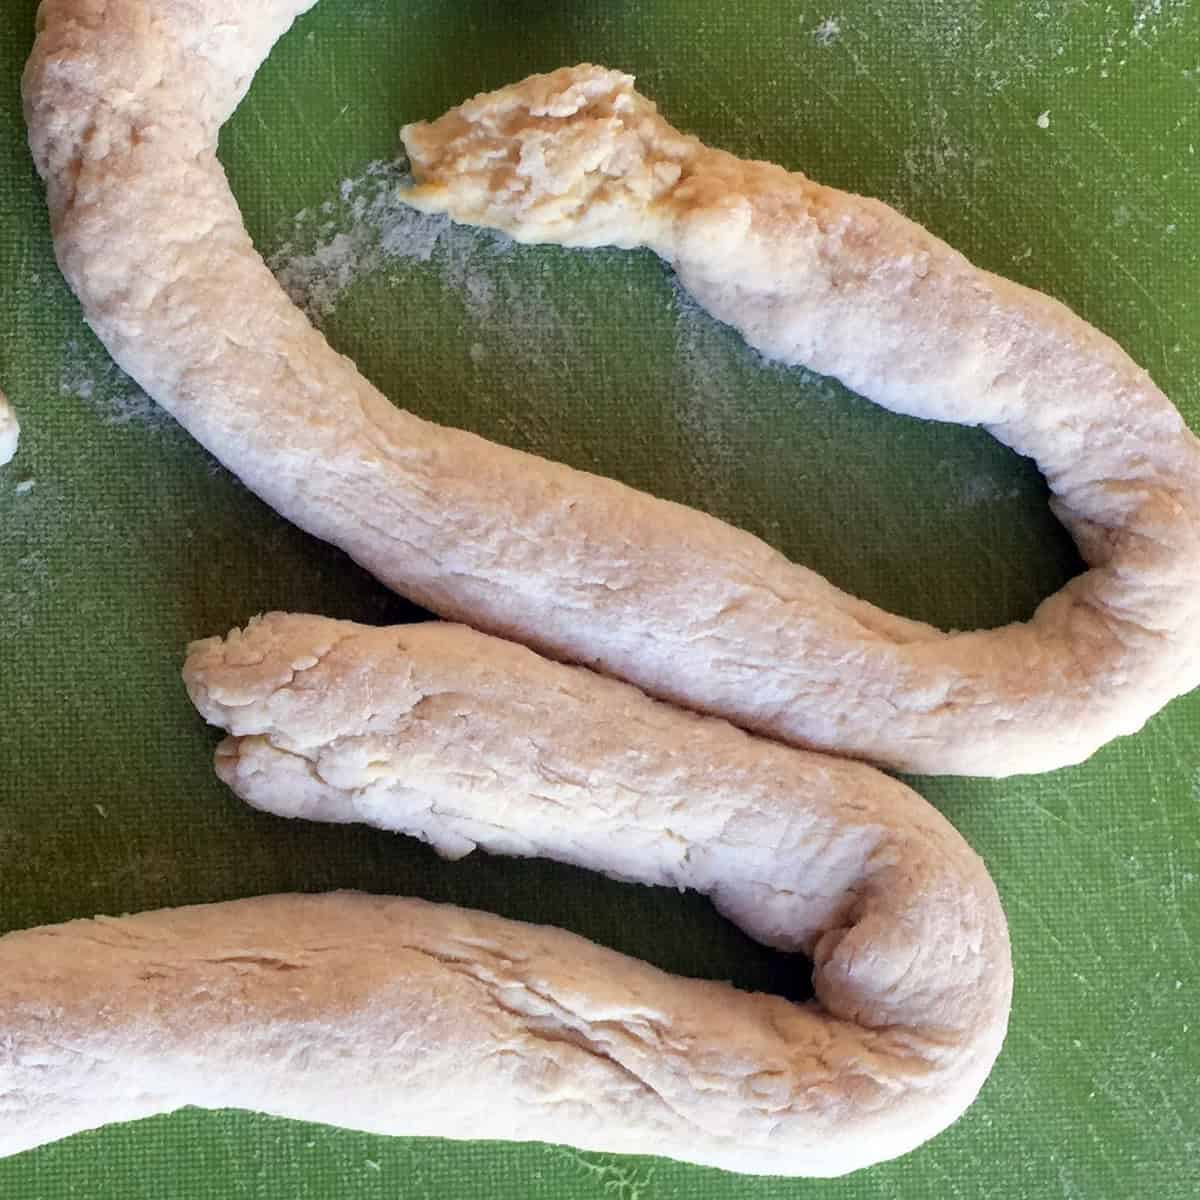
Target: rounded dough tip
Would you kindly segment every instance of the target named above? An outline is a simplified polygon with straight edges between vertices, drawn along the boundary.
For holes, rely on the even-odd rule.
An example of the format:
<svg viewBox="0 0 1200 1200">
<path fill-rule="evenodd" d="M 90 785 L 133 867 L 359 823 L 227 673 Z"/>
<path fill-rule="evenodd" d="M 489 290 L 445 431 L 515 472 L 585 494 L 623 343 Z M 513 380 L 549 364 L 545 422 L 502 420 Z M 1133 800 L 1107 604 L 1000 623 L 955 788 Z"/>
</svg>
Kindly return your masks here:
<svg viewBox="0 0 1200 1200">
<path fill-rule="evenodd" d="M 20 437 L 20 427 L 17 419 L 3 392 L 0 390 L 0 467 L 9 463 L 15 456 L 18 449 Z"/>
</svg>

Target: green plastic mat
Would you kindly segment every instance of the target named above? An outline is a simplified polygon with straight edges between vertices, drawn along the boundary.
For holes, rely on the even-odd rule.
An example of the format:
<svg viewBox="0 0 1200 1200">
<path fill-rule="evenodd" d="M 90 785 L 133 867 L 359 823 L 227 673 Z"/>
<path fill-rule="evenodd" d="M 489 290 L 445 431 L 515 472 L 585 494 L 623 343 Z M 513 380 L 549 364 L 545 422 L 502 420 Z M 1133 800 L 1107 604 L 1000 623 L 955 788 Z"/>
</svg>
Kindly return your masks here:
<svg viewBox="0 0 1200 1200">
<path fill-rule="evenodd" d="M 1071 544 L 1049 515 L 1038 473 L 980 433 L 894 418 L 821 379 L 764 365 L 734 336 L 696 313 L 650 256 L 525 249 L 404 217 L 386 194 L 399 125 L 531 72 L 587 59 L 629 69 L 677 124 L 742 155 L 772 158 L 832 184 L 887 199 L 986 266 L 1058 296 L 1124 343 L 1200 428 L 1200 5 L 1186 0 L 806 3 L 789 0 L 324 0 L 280 45 L 224 135 L 222 153 L 255 239 L 342 350 L 395 400 L 421 414 L 699 506 L 752 530 L 849 590 L 903 613 L 957 628 L 1020 619 L 1080 567 Z M 0 381 L 24 419 L 22 453 L 0 477 L 0 932 L 69 918 L 297 889 L 351 887 L 445 900 L 562 926 L 675 971 L 779 989 L 791 968 L 741 937 L 696 898 L 625 886 L 556 865 L 475 857 L 450 866 L 413 842 L 370 831 L 291 824 L 247 811 L 215 781 L 208 762 L 215 739 L 194 714 L 177 678 L 184 644 L 276 607 L 385 623 L 417 615 L 334 551 L 300 534 L 248 494 L 106 362 L 57 273 L 20 115 L 18 77 L 32 41 L 34 0 L 5 0 L 0 45 Z M 381 1139 L 237 1113 L 193 1113 L 97 1132 L 0 1163 L 2 1200 L 540 1198 L 627 1200 L 965 1197 L 1190 1198 L 1200 1193 L 1200 694 L 1078 769 L 1004 783 L 915 780 L 989 861 L 1010 916 L 1017 980 L 1010 1041 L 978 1103 L 950 1132 L 903 1160 L 836 1182 L 749 1180 L 651 1159 L 612 1159 L 547 1147 Z"/>
</svg>

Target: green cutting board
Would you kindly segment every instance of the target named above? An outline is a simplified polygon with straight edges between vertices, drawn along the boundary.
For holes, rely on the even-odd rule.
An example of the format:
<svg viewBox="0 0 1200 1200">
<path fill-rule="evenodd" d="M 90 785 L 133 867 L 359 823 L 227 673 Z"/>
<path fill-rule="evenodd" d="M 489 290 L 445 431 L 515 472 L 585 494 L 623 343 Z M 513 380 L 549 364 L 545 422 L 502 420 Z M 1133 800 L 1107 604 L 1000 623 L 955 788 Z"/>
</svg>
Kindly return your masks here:
<svg viewBox="0 0 1200 1200">
<path fill-rule="evenodd" d="M 649 256 L 514 249 L 481 234 L 415 223 L 396 211 L 377 166 L 395 156 L 397 126 L 534 71 L 587 59 L 629 69 L 677 124 L 741 155 L 769 158 L 898 206 L 985 266 L 1056 295 L 1125 344 L 1200 428 L 1200 5 L 1183 0 L 996 2 L 747 0 L 326 0 L 284 39 L 224 135 L 221 151 L 253 235 L 342 349 L 401 406 L 705 509 L 751 530 L 851 591 L 910 616 L 960 628 L 1018 620 L 1080 568 L 1072 546 L 1049 515 L 1039 474 L 981 433 L 892 417 L 822 378 L 768 366 L 679 296 L 667 271 Z M 0 380 L 25 422 L 21 454 L 0 476 L 0 932 L 77 917 L 299 889 L 349 887 L 422 896 L 561 925 L 677 972 L 784 990 L 804 986 L 795 966 L 752 945 L 694 897 L 619 885 L 564 866 L 478 857 L 450 866 L 413 842 L 368 830 L 291 824 L 244 809 L 212 777 L 213 736 L 194 715 L 178 680 L 184 644 L 276 607 L 386 623 L 420 615 L 332 550 L 302 535 L 253 498 L 106 362 L 54 267 L 42 196 L 24 146 L 17 81 L 32 40 L 34 0 L 4 0 L 0 64 Z M 651 1159 L 614 1159 L 548 1147 L 383 1139 L 235 1113 L 189 1113 L 89 1134 L 0 1163 L 2 1200 L 574 1198 L 618 1200 L 973 1197 L 1190 1199 L 1199 1193 L 1200 694 L 1077 769 L 1015 781 L 915 780 L 989 861 L 1011 920 L 1017 987 L 1009 1042 L 977 1105 L 949 1132 L 905 1159 L 837 1182 L 750 1180 Z"/>
</svg>

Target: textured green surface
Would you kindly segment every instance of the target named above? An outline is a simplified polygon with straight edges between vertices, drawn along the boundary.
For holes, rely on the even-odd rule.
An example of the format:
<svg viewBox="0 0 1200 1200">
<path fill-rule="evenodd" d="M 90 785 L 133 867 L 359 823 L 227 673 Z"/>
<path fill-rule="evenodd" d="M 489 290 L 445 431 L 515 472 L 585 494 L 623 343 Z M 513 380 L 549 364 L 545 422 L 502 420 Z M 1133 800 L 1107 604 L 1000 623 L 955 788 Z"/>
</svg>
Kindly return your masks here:
<svg viewBox="0 0 1200 1200">
<path fill-rule="evenodd" d="M 280 46 L 225 135 L 222 152 L 254 236 L 268 254 L 296 236 L 321 240 L 320 204 L 344 216 L 338 184 L 395 151 L 397 125 L 533 71 L 587 58 L 632 70 L 678 124 L 740 154 L 768 157 L 897 205 L 985 265 L 1055 294 L 1123 342 L 1200 428 L 1200 6 L 1187 0 L 901 3 L 686 0 L 325 0 Z M 4 0 L 0 58 L 0 381 L 25 419 L 22 455 L 0 478 L 0 931 L 92 914 L 334 885 L 413 894 L 556 923 L 676 971 L 779 987 L 790 969 L 735 934 L 698 899 L 616 885 L 561 866 L 483 859 L 444 865 L 414 843 L 367 831 L 291 825 L 243 810 L 211 777 L 211 744 L 177 680 L 183 644 L 274 606 L 384 622 L 415 611 L 264 508 L 106 366 L 53 266 L 41 195 L 24 149 L 17 78 L 32 39 L 33 0 Z M 611 1160 L 548 1148 L 383 1140 L 244 1115 L 191 1113 L 80 1137 L 0 1164 L 3 1200 L 235 1197 L 274 1200 L 602 1197 L 617 1200 L 819 1197 L 1190 1197 L 1199 1193 L 1200 695 L 1079 769 L 1013 782 L 915 781 L 988 859 L 1010 914 L 1018 981 L 1010 1040 L 983 1097 L 959 1125 L 907 1159 L 835 1183 L 743 1179 L 650 1160 Z M 763 367 L 733 336 L 688 312 L 659 264 L 643 256 L 513 251 L 455 233 L 425 262 L 401 258 L 360 276 L 323 320 L 330 337 L 397 401 L 419 412 L 704 507 L 755 531 L 848 589 L 907 614 L 959 627 L 1022 618 L 1079 565 L 1047 511 L 1038 474 L 981 434 L 893 418 L 819 379 Z"/>
</svg>

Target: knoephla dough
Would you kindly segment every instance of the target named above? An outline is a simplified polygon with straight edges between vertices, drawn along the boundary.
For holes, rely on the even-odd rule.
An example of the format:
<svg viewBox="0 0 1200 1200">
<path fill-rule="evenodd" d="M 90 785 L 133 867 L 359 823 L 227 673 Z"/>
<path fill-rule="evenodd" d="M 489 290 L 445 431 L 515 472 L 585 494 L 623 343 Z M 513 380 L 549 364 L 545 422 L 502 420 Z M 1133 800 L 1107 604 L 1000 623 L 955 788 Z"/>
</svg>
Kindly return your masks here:
<svg viewBox="0 0 1200 1200">
<path fill-rule="evenodd" d="M 406 198 L 422 210 L 502 230 L 521 242 L 652 248 L 673 266 L 681 282 L 701 304 L 771 358 L 831 375 L 893 412 L 986 428 L 1007 446 L 1038 461 L 1054 493 L 1052 508 L 1071 531 L 1090 570 L 1044 604 L 1029 624 L 950 636 L 887 616 L 778 561 L 752 578 L 738 560 L 742 539 L 697 544 L 688 571 L 670 559 L 670 584 L 656 577 L 657 551 L 679 532 L 652 530 L 648 509 L 636 602 L 657 622 L 652 653 L 636 648 L 600 659 L 606 669 L 697 707 L 721 712 L 784 739 L 921 771 L 1004 775 L 1074 763 L 1115 735 L 1134 731 L 1165 702 L 1200 683 L 1200 446 L 1169 401 L 1123 350 L 1060 303 L 977 268 L 926 231 L 878 201 L 836 191 L 768 163 L 743 161 L 674 130 L 623 73 L 584 64 L 477 97 L 432 124 L 409 125 L 402 133 L 418 185 Z"/>
<path fill-rule="evenodd" d="M 771 946 L 812 956 L 817 1002 L 805 1006 L 667 975 L 567 935 L 475 915 L 414 908 L 408 938 L 436 939 L 445 919 L 472 933 L 440 956 L 474 983 L 431 1030 L 412 1035 L 435 1059 L 437 1086 L 419 1081 L 416 1114 L 394 1118 L 390 1132 L 541 1139 L 597 1149 L 658 1154 L 742 1171 L 805 1175 L 836 1175 L 903 1153 L 955 1120 L 975 1096 L 1001 1047 L 1013 982 L 1005 920 L 986 868 L 949 823 L 910 789 L 866 766 L 791 749 L 650 699 L 631 687 L 462 627 L 437 623 L 378 629 L 317 617 L 273 614 L 227 636 L 193 645 L 183 675 L 200 713 L 232 734 L 217 750 L 217 771 L 242 798 L 269 812 L 312 820 L 365 823 L 419 837 L 453 859 L 480 847 L 497 854 L 548 857 L 630 881 L 698 890 L 751 936 Z M 404 1003 L 405 1025 L 425 1030 L 431 993 L 423 982 Z M 354 1036 L 375 1059 L 380 1035 Z"/>
<path fill-rule="evenodd" d="M 20 431 L 17 419 L 3 392 L 0 390 L 0 466 L 4 466 L 11 461 L 17 452 Z"/>
<path fill-rule="evenodd" d="M 1077 762 L 1200 680 L 1200 451 L 1177 413 L 1118 347 L 1053 301 L 988 275 L 885 206 L 821 188 L 775 167 L 741 162 L 673 132 L 620 74 L 589 68 L 559 73 L 477 101 L 431 128 L 408 129 L 408 146 L 425 184 L 411 199 L 530 237 L 654 244 L 702 301 L 771 354 L 830 372 L 895 410 L 984 424 L 1011 446 L 1037 456 L 1092 570 L 1045 603 L 1030 624 L 951 636 L 851 598 L 750 535 L 694 511 L 398 412 L 314 331 L 277 285 L 252 246 L 216 155 L 218 133 L 274 42 L 309 0 L 45 0 L 23 90 L 34 160 L 46 180 L 56 253 L 89 321 L 119 364 L 267 502 L 311 532 L 339 545 L 385 582 L 437 612 L 632 681 L 648 691 L 788 741 L 915 771 L 1003 775 Z"/>
</svg>

